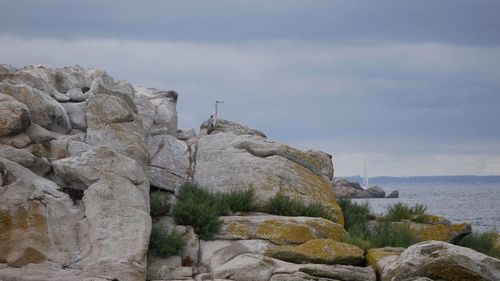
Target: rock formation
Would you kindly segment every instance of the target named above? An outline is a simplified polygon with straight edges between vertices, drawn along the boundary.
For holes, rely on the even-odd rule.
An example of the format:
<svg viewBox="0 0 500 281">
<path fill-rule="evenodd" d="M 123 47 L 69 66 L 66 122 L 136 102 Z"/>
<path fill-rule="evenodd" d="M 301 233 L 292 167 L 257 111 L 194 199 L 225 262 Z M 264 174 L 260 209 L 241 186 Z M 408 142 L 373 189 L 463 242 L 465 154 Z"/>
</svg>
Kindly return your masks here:
<svg viewBox="0 0 500 281">
<path fill-rule="evenodd" d="M 412 277 L 449 279 L 458 276 L 489 280 L 498 275 L 498 260 L 481 255 L 471 250 L 461 250 L 445 243 L 431 242 L 404 249 L 372 250 L 366 258 L 363 250 L 342 240 L 346 234 L 343 215 L 332 191 L 333 165 L 331 156 L 321 151 L 302 151 L 268 139 L 263 132 L 226 120 L 218 119 L 211 135 L 206 134 L 207 123 L 202 125 L 199 137 L 193 129 L 187 130 L 177 128 L 177 92 L 136 86 L 124 81 L 116 81 L 102 70 L 77 67 L 52 68 L 45 66 L 29 66 L 18 69 L 7 65 L 0 65 L 0 281 L 23 280 L 95 281 L 112 280 L 256 280 L 260 281 L 303 280 L 376 280 L 375 271 L 385 280 Z M 176 202 L 181 184 L 187 181 L 195 182 L 210 191 L 223 193 L 253 188 L 260 203 L 278 194 L 286 195 L 305 204 L 321 203 L 331 216 L 331 220 L 315 217 L 292 217 L 272 215 L 260 212 L 234 213 L 220 217 L 221 227 L 210 242 L 198 238 L 192 226 L 176 225 L 173 218 L 168 216 L 156 217 L 153 222 L 150 213 L 150 189 L 168 194 L 172 203 Z M 179 232 L 186 245 L 178 256 L 162 258 L 147 250 L 153 223 L 156 227 Z M 415 225 L 421 236 L 436 232 L 447 241 L 460 238 L 465 232 L 438 219 L 430 218 L 425 227 Z M 441 265 L 454 262 L 459 269 L 450 273 L 428 263 L 428 258 Z"/>
<path fill-rule="evenodd" d="M 371 186 L 365 189 L 359 183 L 347 181 L 346 179 L 340 179 L 332 182 L 332 186 L 334 194 L 337 198 L 398 198 L 399 196 L 398 191 L 394 191 L 386 197 L 385 191 L 381 187 L 377 186 Z"/>
</svg>

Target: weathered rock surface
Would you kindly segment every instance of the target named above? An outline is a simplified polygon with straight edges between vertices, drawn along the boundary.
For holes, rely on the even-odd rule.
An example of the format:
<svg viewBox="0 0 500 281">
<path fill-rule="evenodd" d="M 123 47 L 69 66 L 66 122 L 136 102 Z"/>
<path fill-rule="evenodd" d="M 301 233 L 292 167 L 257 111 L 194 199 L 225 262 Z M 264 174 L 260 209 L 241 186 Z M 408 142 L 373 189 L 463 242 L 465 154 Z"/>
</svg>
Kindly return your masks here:
<svg viewBox="0 0 500 281">
<path fill-rule="evenodd" d="M 0 83 L 0 93 L 8 95 L 14 98 L 20 102 L 26 105 L 30 112 L 32 122 L 33 122 L 47 129 L 60 133 L 68 133 L 71 129 L 71 124 L 68 116 L 63 106 L 59 104 L 56 100 L 46 93 L 37 89 L 31 87 L 24 84 L 12 84 L 5 80 Z"/>
<path fill-rule="evenodd" d="M 72 67 L 58 69 L 42 66 L 31 66 L 20 69 L 2 66 L 0 70 L 0 89 L 2 101 L 0 107 L 0 123 L 8 123 L 6 135 L 0 136 L 0 186 L 0 280 L 144 280 L 146 276 L 146 255 L 151 226 L 151 218 L 149 214 L 149 182 L 145 172 L 145 164 L 148 153 L 145 142 L 149 132 L 145 132 L 135 103 L 133 86 L 124 82 L 116 82 L 102 71 Z"/>
<path fill-rule="evenodd" d="M 382 270 L 381 275 L 381 281 L 398 280 L 406 280 L 406 278 L 426 277 L 435 280 L 491 280 L 491 281 L 500 279 L 500 260 L 488 256 L 468 248 L 453 245 L 448 243 L 436 241 L 426 241 L 411 246 L 402 252 L 398 259 Z"/>
<path fill-rule="evenodd" d="M 333 173 L 331 158 L 328 154 L 310 151 L 304 152 L 279 143 L 268 140 L 255 131 L 234 123 L 223 127 L 224 121 L 219 120 L 214 131 L 211 135 L 201 135 L 198 144 L 196 155 L 196 171 L 193 180 L 211 191 L 218 192 L 226 192 L 232 190 L 254 188 L 260 201 L 265 201 L 279 193 L 298 199 L 306 203 L 319 202 L 331 210 L 333 218 L 339 223 L 343 225 L 343 218 L 340 208 L 336 202 L 331 189 L 330 180 Z"/>
<path fill-rule="evenodd" d="M 189 166 L 189 150 L 186 142 L 179 140 L 175 137 L 170 135 L 153 135 L 148 146 L 149 150 L 148 172 L 151 185 L 166 190 L 174 192 L 181 184 L 187 181 Z"/>
<path fill-rule="evenodd" d="M 235 239 L 239 240 L 242 239 L 247 240 L 256 239 L 267 240 L 275 244 L 301 244 L 313 239 L 326 238 L 333 239 L 339 241 L 346 235 L 346 231 L 344 230 L 343 226 L 322 218 L 300 217 L 289 217 L 269 215 L 250 215 L 248 216 L 229 216 L 221 217 L 223 223 L 220 231 L 216 236 L 217 239 L 223 239 L 230 240 Z"/>
<path fill-rule="evenodd" d="M 267 255 L 280 260 L 297 263 L 308 263 L 331 264 L 359 265 L 364 259 L 364 251 L 356 246 L 349 244 L 336 241 L 332 239 L 312 239 L 300 245 L 284 245 L 268 250 Z"/>
<path fill-rule="evenodd" d="M 364 280 L 369 281 L 375 281 L 376 277 L 374 271 L 370 268 L 357 267 L 341 265 L 323 265 L 307 264 L 301 265 L 293 264 L 255 254 L 244 254 L 238 256 L 214 270 L 213 274 L 213 278 L 248 281 L 267 281 L 292 280 L 296 281 L 309 280 L 318 280 L 325 281 L 329 280 L 358 281 Z"/>
<path fill-rule="evenodd" d="M 71 199 L 65 194 L 59 191 L 56 184 L 35 174 L 23 166 L 0 157 L 0 161 L 5 168 L 5 172 L 9 174 L 3 181 L 3 185 L 0 190 L 0 263 L 6 263 L 15 267 L 22 267 L 31 263 L 39 263 L 50 260 L 65 266 L 71 265 L 78 257 L 78 253 L 83 247 L 79 240 L 79 233 L 84 227 L 82 206 L 74 205 Z M 2 273 L 0 269 L 0 278 L 2 278 Z"/>
<path fill-rule="evenodd" d="M 472 232 L 471 225 L 467 223 L 457 224 L 450 224 L 445 222 L 441 223 L 419 223 L 411 221 L 403 221 L 401 222 L 393 222 L 393 224 L 397 226 L 408 227 L 416 237 L 417 237 L 422 241 L 431 240 L 435 240 L 447 242 L 452 243 L 457 243 L 461 239 Z"/>
<path fill-rule="evenodd" d="M 376 248 L 368 250 L 366 256 L 367 264 L 372 267 L 380 277 L 380 272 L 383 272 L 386 267 L 394 262 L 405 249 L 400 247 L 385 247 L 383 248 Z"/>
<path fill-rule="evenodd" d="M 151 133 L 154 135 L 156 134 L 171 135 L 175 136 L 177 132 L 177 115 L 176 106 L 178 95 L 175 91 L 166 91 L 153 88 L 135 87 L 135 92 L 139 95 L 146 96 L 154 107 L 155 112 L 151 129 Z"/>
<path fill-rule="evenodd" d="M 15 99 L 7 95 L 5 95 L 0 92 L 0 136 L 15 134 L 21 131 L 28 126 L 31 122 L 31 117 L 30 113 L 28 109 L 24 104 L 19 102 Z"/>
</svg>

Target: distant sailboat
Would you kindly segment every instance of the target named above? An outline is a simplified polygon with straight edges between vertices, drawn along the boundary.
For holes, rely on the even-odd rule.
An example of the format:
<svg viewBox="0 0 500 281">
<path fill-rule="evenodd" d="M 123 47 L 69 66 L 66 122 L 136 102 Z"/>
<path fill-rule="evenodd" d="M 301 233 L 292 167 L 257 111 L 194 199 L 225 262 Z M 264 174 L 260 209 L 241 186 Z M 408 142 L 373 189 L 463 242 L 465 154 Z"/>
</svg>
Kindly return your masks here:
<svg viewBox="0 0 500 281">
<path fill-rule="evenodd" d="M 364 178 L 362 187 L 366 189 L 369 188 L 369 180 L 368 175 L 367 166 L 365 163 L 364 168 Z"/>
</svg>

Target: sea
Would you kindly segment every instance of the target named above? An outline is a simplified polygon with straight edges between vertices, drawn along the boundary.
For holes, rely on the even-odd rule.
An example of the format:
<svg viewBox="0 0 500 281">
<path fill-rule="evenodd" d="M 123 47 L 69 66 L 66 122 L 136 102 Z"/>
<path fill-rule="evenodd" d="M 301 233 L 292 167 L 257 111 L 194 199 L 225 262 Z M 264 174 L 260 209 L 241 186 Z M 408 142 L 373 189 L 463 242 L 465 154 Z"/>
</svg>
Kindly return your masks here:
<svg viewBox="0 0 500 281">
<path fill-rule="evenodd" d="M 446 218 L 453 223 L 460 223 L 467 222 L 471 224 L 474 232 L 484 232 L 489 231 L 500 232 L 500 182 L 494 183 L 479 183 L 389 183 L 381 186 L 387 194 L 394 190 L 399 190 L 399 198 L 395 199 L 354 199 L 355 202 L 368 202 L 373 212 L 379 214 L 384 214 L 389 206 L 398 202 L 404 203 L 410 206 L 417 204 L 422 204 L 427 206 L 427 213 L 442 216 Z"/>
</svg>

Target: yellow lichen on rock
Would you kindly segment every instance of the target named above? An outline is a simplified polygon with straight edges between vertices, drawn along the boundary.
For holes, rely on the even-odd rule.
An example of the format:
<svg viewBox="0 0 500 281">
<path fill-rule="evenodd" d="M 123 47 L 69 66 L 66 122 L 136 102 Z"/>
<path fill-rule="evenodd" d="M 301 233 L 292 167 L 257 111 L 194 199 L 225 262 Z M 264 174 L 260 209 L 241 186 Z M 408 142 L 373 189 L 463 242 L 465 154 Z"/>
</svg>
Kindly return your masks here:
<svg viewBox="0 0 500 281">
<path fill-rule="evenodd" d="M 325 206 L 329 210 L 333 220 L 337 223 L 342 225 L 344 224 L 344 220 L 341 208 L 337 203 L 333 194 L 330 182 L 325 177 L 318 175 L 301 165 L 293 162 L 290 168 L 298 177 L 308 184 L 298 191 L 296 186 L 282 187 L 281 192 L 288 196 L 300 199 L 306 204 L 313 203 L 320 203 Z"/>
<path fill-rule="evenodd" d="M 361 263 L 364 259 L 364 251 L 356 246 L 336 241 L 332 239 L 314 239 L 297 246 L 289 245 L 285 245 L 268 250 L 266 255 L 286 261 L 298 263 L 310 263 L 333 264 L 339 264 L 356 265 Z"/>
<path fill-rule="evenodd" d="M 373 268 L 376 272 L 380 272 L 380 267 L 384 265 L 381 264 L 382 259 L 384 259 L 388 257 L 393 257 L 393 259 L 396 259 L 401 253 L 404 249 L 405 248 L 397 247 L 386 247 L 382 248 L 376 248 L 368 250 L 367 254 L 366 255 L 367 264 Z"/>
<path fill-rule="evenodd" d="M 343 226 L 323 218 L 301 217 L 292 217 L 269 215 L 254 215 L 252 216 L 229 216 L 221 217 L 223 222 L 221 227 L 216 236 L 217 239 L 234 240 L 247 240 L 254 239 L 267 240 L 277 245 L 290 244 L 301 244 L 309 240 L 327 238 L 339 241 L 347 234 Z"/>
<path fill-rule="evenodd" d="M 452 238 L 454 234 L 461 232 L 468 224 L 455 224 L 451 225 L 435 224 L 426 224 L 407 221 L 403 221 L 401 222 L 394 222 L 395 226 L 408 227 L 415 237 L 422 241 L 434 240 L 447 242 Z"/>
<path fill-rule="evenodd" d="M 316 238 L 314 234 L 311 229 L 306 226 L 294 223 L 289 223 L 285 221 L 275 220 L 268 220 L 258 226 L 255 233 L 257 238 L 261 238 L 268 239 L 272 242 L 279 245 L 284 244 L 295 244 L 302 243 L 309 240 Z"/>
</svg>

